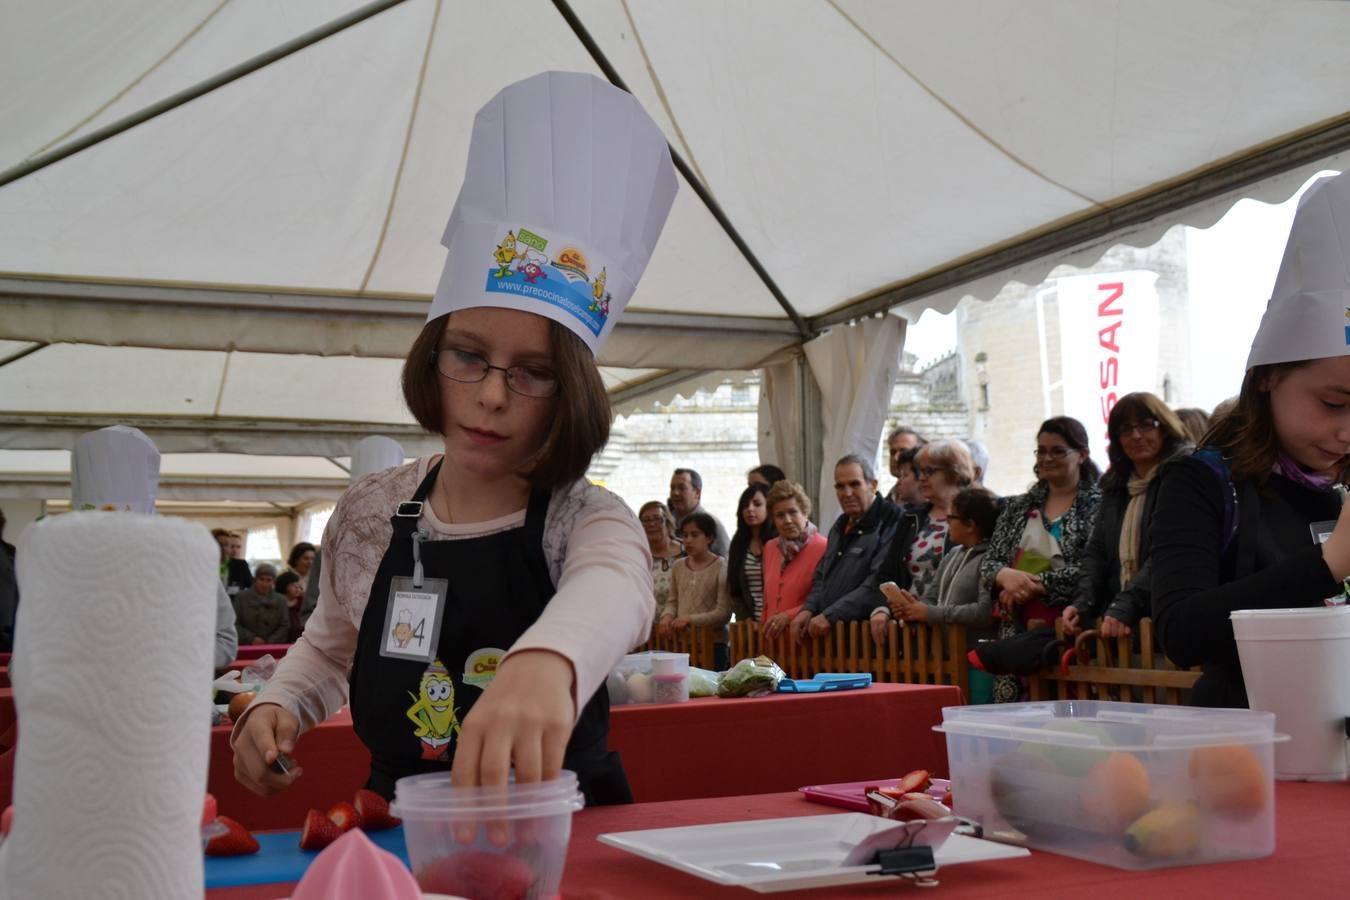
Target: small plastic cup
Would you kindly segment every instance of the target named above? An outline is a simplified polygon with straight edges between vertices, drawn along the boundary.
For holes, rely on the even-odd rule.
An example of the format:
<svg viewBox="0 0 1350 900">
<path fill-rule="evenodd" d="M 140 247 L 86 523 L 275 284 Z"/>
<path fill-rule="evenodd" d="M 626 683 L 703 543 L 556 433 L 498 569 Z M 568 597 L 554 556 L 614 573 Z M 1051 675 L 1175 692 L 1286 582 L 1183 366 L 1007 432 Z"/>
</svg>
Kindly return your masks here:
<svg viewBox="0 0 1350 900">
<path fill-rule="evenodd" d="M 405 839 L 414 876 L 424 892 L 468 897 L 501 896 L 548 899 L 558 894 L 569 844 L 572 814 L 584 805 L 575 773 L 564 770 L 556 780 L 517 785 L 513 779 L 503 786 L 453 787 L 449 772 L 406 777 L 397 781 L 391 812 L 403 819 Z"/>
</svg>

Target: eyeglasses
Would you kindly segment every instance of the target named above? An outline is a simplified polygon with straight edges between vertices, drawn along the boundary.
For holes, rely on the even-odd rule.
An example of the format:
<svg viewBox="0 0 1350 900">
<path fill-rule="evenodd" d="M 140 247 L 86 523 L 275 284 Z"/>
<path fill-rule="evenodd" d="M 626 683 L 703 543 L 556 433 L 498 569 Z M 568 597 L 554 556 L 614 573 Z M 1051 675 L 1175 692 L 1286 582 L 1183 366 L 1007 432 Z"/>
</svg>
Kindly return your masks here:
<svg viewBox="0 0 1350 900">
<path fill-rule="evenodd" d="M 650 516 L 646 517 L 640 517 L 641 524 L 646 525 L 659 525 L 664 524 L 664 518 L 660 516 Z"/>
<path fill-rule="evenodd" d="M 940 467 L 925 466 L 915 468 L 919 478 L 930 478 L 937 474 L 946 471 Z"/>
<path fill-rule="evenodd" d="M 504 367 L 491 365 L 482 355 L 463 350 L 449 348 L 435 351 L 432 356 L 432 362 L 440 374 L 454 381 L 465 383 L 478 383 L 483 381 L 491 370 L 503 371 L 508 388 L 515 393 L 532 398 L 547 398 L 556 395 L 559 386 L 556 374 L 545 367 L 520 365 Z"/>
<path fill-rule="evenodd" d="M 1122 425 L 1119 430 L 1119 434 L 1122 438 L 1128 436 L 1147 436 L 1156 432 L 1160 428 L 1160 423 L 1156 420 L 1147 420 L 1131 425 Z"/>
<path fill-rule="evenodd" d="M 1055 447 L 1045 448 L 1037 447 L 1034 451 L 1035 459 L 1048 459 L 1061 460 L 1071 453 L 1080 452 L 1074 449 L 1062 446 L 1053 446 Z"/>
</svg>

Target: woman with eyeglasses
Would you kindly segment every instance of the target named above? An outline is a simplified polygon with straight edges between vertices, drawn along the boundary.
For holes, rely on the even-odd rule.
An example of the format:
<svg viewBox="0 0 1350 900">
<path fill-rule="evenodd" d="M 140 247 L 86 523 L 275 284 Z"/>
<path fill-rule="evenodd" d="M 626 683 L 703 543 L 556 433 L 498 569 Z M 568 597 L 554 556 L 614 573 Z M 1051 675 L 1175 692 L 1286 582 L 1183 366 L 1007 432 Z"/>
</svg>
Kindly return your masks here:
<svg viewBox="0 0 1350 900">
<path fill-rule="evenodd" d="M 1064 610 L 1063 617 L 1070 634 L 1092 625 L 1100 615 L 1099 631 L 1106 637 L 1129 636 L 1140 618 L 1149 615 L 1150 585 L 1147 567 L 1150 524 L 1157 497 L 1157 475 L 1163 464 L 1192 450 L 1183 424 L 1162 400 L 1149 392 L 1127 393 L 1118 400 L 1108 417 L 1109 467 L 1101 481 L 1102 497 L 1095 525 L 1084 556 L 1076 600 Z"/>
<path fill-rule="evenodd" d="M 630 95 L 593 76 L 549 71 L 504 88 L 480 111 L 472 129 L 465 182 L 442 239 L 448 252 L 439 285 L 402 369 L 403 399 L 420 426 L 443 440 L 440 453 L 358 479 L 342 496 L 324 531 L 319 602 L 303 634 L 233 730 L 236 778 L 260 794 L 288 788 L 304 770 L 305 732 L 349 704 L 356 734 L 372 754 L 368 787 L 389 799 L 401 777 L 442 772 L 463 787 L 540 782 L 573 770 L 587 803 L 632 802 L 621 762 L 608 748 L 609 709 L 605 678 L 626 652 L 649 638 L 654 608 L 649 542 L 632 511 L 617 497 L 584 476 L 609 436 L 611 407 L 595 358 L 636 287 L 674 198 L 677 182 L 664 136 Z M 568 184 L 554 196 L 553 172 Z"/>
<path fill-rule="evenodd" d="M 956 494 L 973 482 L 974 466 L 970 453 L 962 441 L 952 439 L 931 442 L 918 447 L 914 462 L 921 502 L 903 508 L 892 540 L 883 562 L 866 584 L 875 592 L 873 617 L 892 612 L 880 585 L 891 583 L 919 598 L 927 594 L 945 554 L 952 549 L 948 521 Z M 883 626 L 883 622 L 872 625 L 874 637 Z"/>
<path fill-rule="evenodd" d="M 673 516 L 662 501 L 648 501 L 639 509 L 639 520 L 648 542 L 652 557 L 651 569 L 655 602 L 654 612 L 661 609 L 669 599 L 673 565 L 675 561 L 684 555 L 684 548 L 677 535 L 676 526 Z"/>
<path fill-rule="evenodd" d="M 763 609 L 764 585 L 763 557 L 765 544 L 777 537 L 777 530 L 769 516 L 767 500 L 770 486 L 755 481 L 748 486 L 738 500 L 736 528 L 730 542 L 728 557 L 728 587 L 735 621 L 760 621 Z"/>
<path fill-rule="evenodd" d="M 1082 562 L 1100 503 L 1099 470 L 1090 457 L 1087 433 L 1081 421 L 1062 415 L 1044 421 L 1038 430 L 1034 470 L 1038 479 L 1028 492 L 1007 498 L 980 569 L 982 589 L 989 591 L 999 612 L 999 638 L 1010 638 L 1030 628 L 1049 627 L 1077 594 Z M 1017 678 L 1002 676 L 995 679 L 995 701 L 1014 702 L 1021 692 Z"/>
</svg>

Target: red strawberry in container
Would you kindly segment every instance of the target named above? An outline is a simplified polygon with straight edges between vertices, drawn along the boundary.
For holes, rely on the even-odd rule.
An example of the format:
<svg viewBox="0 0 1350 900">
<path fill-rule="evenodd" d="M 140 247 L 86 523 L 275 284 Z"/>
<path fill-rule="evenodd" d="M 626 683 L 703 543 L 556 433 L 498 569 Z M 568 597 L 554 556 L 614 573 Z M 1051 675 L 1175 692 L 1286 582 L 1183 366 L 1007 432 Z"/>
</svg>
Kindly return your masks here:
<svg viewBox="0 0 1350 900">
<path fill-rule="evenodd" d="M 478 900 L 526 900 L 535 882 L 535 873 L 527 863 L 515 856 L 477 851 L 464 851 L 435 861 L 419 869 L 415 874 L 418 882 L 424 892 L 474 898 Z"/>
</svg>

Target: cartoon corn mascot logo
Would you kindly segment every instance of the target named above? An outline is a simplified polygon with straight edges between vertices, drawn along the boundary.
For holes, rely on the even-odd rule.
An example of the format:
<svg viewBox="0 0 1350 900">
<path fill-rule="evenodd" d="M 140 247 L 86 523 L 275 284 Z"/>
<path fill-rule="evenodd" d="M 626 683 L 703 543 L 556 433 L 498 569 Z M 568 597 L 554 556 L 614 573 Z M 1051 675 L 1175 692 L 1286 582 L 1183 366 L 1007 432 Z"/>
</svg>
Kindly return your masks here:
<svg viewBox="0 0 1350 900">
<path fill-rule="evenodd" d="M 605 290 L 607 279 L 607 269 L 603 268 L 596 277 L 592 287 L 592 301 L 587 308 L 592 312 L 598 312 L 603 317 L 608 317 L 611 295 Z"/>
<path fill-rule="evenodd" d="M 512 274 L 511 264 L 523 255 L 518 252 L 515 233 L 510 231 L 497 247 L 493 255 L 494 259 L 499 267 L 493 274 L 495 278 L 506 278 Z"/>
<path fill-rule="evenodd" d="M 449 746 L 454 736 L 460 732 L 460 726 L 454 707 L 454 684 L 447 670 L 437 658 L 425 671 L 421 679 L 418 694 L 409 694 L 414 701 L 407 711 L 407 716 L 417 727 L 413 733 L 422 742 L 422 756 L 423 760 L 450 761 Z"/>
</svg>

